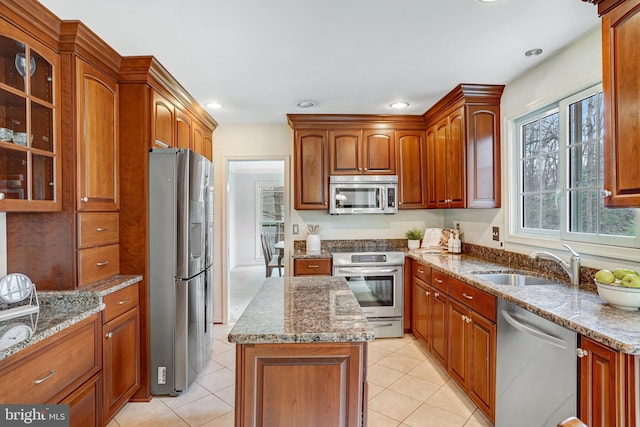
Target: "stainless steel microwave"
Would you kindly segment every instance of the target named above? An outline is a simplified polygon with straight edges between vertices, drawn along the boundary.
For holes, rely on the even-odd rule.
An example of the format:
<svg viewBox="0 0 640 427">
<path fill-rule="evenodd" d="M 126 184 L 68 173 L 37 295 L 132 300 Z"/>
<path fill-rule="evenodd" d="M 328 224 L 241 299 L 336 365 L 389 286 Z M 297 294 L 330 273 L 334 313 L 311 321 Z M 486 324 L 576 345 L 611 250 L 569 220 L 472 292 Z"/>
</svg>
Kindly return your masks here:
<svg viewBox="0 0 640 427">
<path fill-rule="evenodd" d="M 329 214 L 397 214 L 397 207 L 398 177 L 394 175 L 346 175 L 344 176 L 330 176 L 330 199 Z"/>
</svg>

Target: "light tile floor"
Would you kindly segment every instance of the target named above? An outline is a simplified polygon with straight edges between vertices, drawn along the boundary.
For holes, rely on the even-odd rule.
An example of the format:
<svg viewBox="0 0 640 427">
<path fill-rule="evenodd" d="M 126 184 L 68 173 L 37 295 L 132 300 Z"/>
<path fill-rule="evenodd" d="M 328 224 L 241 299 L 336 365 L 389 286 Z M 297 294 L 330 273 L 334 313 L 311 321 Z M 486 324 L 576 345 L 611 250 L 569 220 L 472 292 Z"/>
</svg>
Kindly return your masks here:
<svg viewBox="0 0 640 427">
<path fill-rule="evenodd" d="M 492 425 L 437 362 L 427 353 L 413 336 L 408 334 L 401 338 L 377 339 L 369 345 L 368 360 L 369 401 L 368 406 L 368 427 L 486 427 Z M 148 403 L 129 403 L 106 427 L 131 427 L 135 426 L 172 427 L 193 426 L 216 427 L 233 427 L 234 418 L 235 346 L 226 340 L 232 325 L 214 325 L 214 339 L 209 363 L 186 392 L 177 397 L 155 397 Z M 242 297 L 234 299 L 232 286 L 231 299 L 244 308 L 253 295 L 242 287 L 255 287 L 250 273 L 244 272 L 242 283 L 246 280 L 245 285 L 238 285 L 236 290 L 241 291 Z M 255 275 L 264 275 L 264 266 Z M 265 279 L 261 276 L 259 284 Z"/>
</svg>

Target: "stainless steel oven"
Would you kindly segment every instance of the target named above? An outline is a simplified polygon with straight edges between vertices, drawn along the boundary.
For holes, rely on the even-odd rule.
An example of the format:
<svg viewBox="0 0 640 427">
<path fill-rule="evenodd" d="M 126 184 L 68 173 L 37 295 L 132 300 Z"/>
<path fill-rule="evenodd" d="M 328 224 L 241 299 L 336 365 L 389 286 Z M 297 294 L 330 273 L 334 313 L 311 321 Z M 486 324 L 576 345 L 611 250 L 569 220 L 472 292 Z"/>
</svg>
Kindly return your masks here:
<svg viewBox="0 0 640 427">
<path fill-rule="evenodd" d="M 403 309 L 404 291 L 404 252 L 387 251 L 383 252 L 341 252 L 333 250 L 332 254 L 333 262 L 333 275 L 345 278 L 373 329 L 377 338 L 386 337 L 401 337 L 404 332 Z"/>
</svg>

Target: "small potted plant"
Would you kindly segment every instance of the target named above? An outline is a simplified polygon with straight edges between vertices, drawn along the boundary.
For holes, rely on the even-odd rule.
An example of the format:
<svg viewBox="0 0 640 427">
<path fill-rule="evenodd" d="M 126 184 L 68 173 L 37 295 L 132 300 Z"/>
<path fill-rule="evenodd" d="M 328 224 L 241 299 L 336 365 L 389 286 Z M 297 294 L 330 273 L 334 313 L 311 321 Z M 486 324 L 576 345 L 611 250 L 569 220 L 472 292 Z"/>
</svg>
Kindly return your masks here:
<svg viewBox="0 0 640 427">
<path fill-rule="evenodd" d="M 408 248 L 411 249 L 418 249 L 420 246 L 420 240 L 423 236 L 422 231 L 414 227 L 406 231 L 405 236 L 408 240 Z"/>
</svg>

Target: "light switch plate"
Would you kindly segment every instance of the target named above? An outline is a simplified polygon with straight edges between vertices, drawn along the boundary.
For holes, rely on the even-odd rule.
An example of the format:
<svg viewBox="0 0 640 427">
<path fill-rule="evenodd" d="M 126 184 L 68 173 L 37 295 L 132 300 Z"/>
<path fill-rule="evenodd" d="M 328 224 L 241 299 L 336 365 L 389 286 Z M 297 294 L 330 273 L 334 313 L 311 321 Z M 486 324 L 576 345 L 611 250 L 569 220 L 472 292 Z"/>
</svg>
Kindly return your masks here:
<svg viewBox="0 0 640 427">
<path fill-rule="evenodd" d="M 297 224 L 293 224 L 292 227 L 292 234 L 296 235 L 299 234 L 299 225 Z"/>
</svg>

